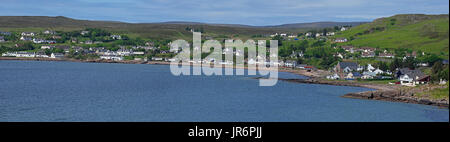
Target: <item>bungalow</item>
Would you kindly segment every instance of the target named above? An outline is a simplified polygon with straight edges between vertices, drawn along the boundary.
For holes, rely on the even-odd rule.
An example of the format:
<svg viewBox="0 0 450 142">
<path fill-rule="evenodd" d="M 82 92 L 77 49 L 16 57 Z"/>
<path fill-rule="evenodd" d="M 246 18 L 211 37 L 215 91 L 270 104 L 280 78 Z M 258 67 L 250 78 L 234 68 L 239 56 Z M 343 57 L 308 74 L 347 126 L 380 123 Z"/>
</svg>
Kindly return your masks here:
<svg viewBox="0 0 450 142">
<path fill-rule="evenodd" d="M 372 78 L 376 77 L 376 73 L 374 72 L 365 71 L 367 72 L 363 72 L 363 74 L 361 78 L 364 79 L 374 79 Z"/>
<path fill-rule="evenodd" d="M 417 54 L 416 51 L 411 52 L 413 53 L 407 53 L 406 52 L 405 57 L 412 57 L 416 58 Z"/>
<path fill-rule="evenodd" d="M 32 39 L 33 43 L 44 43 L 46 41 L 44 39 L 34 38 L 33 37 L 33 41 Z"/>
<path fill-rule="evenodd" d="M 34 40 L 30 37 L 23 36 L 19 39 L 21 40 L 26 41 L 30 41 Z"/>
<path fill-rule="evenodd" d="M 334 36 L 336 34 L 333 32 L 330 32 L 326 33 L 326 36 Z"/>
<path fill-rule="evenodd" d="M 163 61 L 163 58 L 159 57 L 152 57 L 151 60 L 154 61 Z"/>
<path fill-rule="evenodd" d="M 385 72 L 383 71 L 378 68 L 379 69 L 377 69 L 374 71 L 373 72 L 378 75 L 379 74 L 383 74 Z"/>
<path fill-rule="evenodd" d="M 35 56 L 35 57 L 40 58 L 49 58 L 49 56 L 44 53 L 46 52 L 41 51 L 39 52 L 37 52 Z"/>
<path fill-rule="evenodd" d="M 55 48 L 55 46 L 45 45 L 44 45 L 40 47 L 42 48 L 40 49 L 50 49 Z"/>
<path fill-rule="evenodd" d="M 312 34 L 313 33 L 309 32 L 305 34 L 306 37 L 310 37 Z"/>
<path fill-rule="evenodd" d="M 0 35 L 7 35 L 7 36 L 11 35 L 11 32 L 4 32 L 0 31 Z"/>
<path fill-rule="evenodd" d="M 132 52 L 133 55 L 144 55 L 145 53 L 141 51 L 137 52 Z"/>
<path fill-rule="evenodd" d="M 30 52 L 20 51 L 16 53 L 16 57 L 35 57 L 35 53 L 34 52 Z"/>
<path fill-rule="evenodd" d="M 363 52 L 373 52 L 377 49 L 375 48 L 369 47 L 365 46 L 367 47 L 361 47 L 359 50 Z"/>
<path fill-rule="evenodd" d="M 335 42 L 340 43 L 347 42 L 347 39 L 345 38 L 337 38 L 336 37 Z"/>
<path fill-rule="evenodd" d="M 349 72 L 345 77 L 346 80 L 353 80 L 359 78 L 361 78 L 361 74 L 358 72 Z"/>
<path fill-rule="evenodd" d="M 321 33 L 317 33 L 316 32 L 315 37 L 319 37 L 323 34 Z"/>
<path fill-rule="evenodd" d="M 121 38 L 121 36 L 119 35 L 111 35 L 110 37 L 115 40 L 120 40 Z"/>
<path fill-rule="evenodd" d="M 6 52 L 1 54 L 3 55 L 1 56 L 8 57 L 16 57 L 17 52 Z"/>
<path fill-rule="evenodd" d="M 286 67 L 293 67 L 291 68 L 296 67 L 297 62 L 296 61 L 288 60 L 287 60 L 284 65 Z"/>
<path fill-rule="evenodd" d="M 288 38 L 296 38 L 298 36 L 296 35 L 289 35 Z"/>
<path fill-rule="evenodd" d="M 375 52 L 362 52 L 361 57 L 366 58 L 375 57 Z"/>
<path fill-rule="evenodd" d="M 22 32 L 21 35 L 24 36 L 35 36 L 36 34 L 32 32 Z"/>
<path fill-rule="evenodd" d="M 52 53 L 50 57 L 51 58 L 63 58 L 64 56 L 64 54 L 60 53 Z"/>
<path fill-rule="evenodd" d="M 353 46 L 341 46 L 342 50 L 343 49 L 347 52 L 354 53 L 354 49 Z"/>
<path fill-rule="evenodd" d="M 340 79 L 339 75 L 335 73 L 336 74 L 326 76 L 327 79 L 337 80 Z"/>
<path fill-rule="evenodd" d="M 123 60 L 123 57 L 121 56 L 108 55 L 107 55 L 100 56 L 100 59 L 111 60 L 115 61 L 119 61 Z"/>
<path fill-rule="evenodd" d="M 81 31 L 81 33 L 79 34 L 84 35 L 89 34 L 89 31 Z"/>
<path fill-rule="evenodd" d="M 379 53 L 379 56 L 377 57 L 388 58 L 394 58 L 395 57 L 392 53 L 388 53 L 384 52 L 385 53 Z"/>
<path fill-rule="evenodd" d="M 44 34 L 56 34 L 56 32 L 55 31 L 47 30 L 42 33 Z"/>
<path fill-rule="evenodd" d="M 127 56 L 132 55 L 133 51 L 130 49 L 126 49 L 122 48 L 118 50 L 117 49 L 117 54 L 121 56 Z"/>
</svg>

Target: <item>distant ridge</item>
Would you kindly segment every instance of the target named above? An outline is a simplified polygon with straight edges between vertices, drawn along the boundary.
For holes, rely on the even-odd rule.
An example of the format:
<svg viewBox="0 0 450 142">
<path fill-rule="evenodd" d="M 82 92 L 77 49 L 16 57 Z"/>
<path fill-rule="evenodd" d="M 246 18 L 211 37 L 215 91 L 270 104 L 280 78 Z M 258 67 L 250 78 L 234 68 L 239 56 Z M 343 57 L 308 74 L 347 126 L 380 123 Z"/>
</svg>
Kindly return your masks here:
<svg viewBox="0 0 450 142">
<path fill-rule="evenodd" d="M 129 23 L 117 21 L 107 21 L 85 20 L 78 20 L 62 16 L 51 17 L 47 16 L 0 16 L 0 27 L 33 27 L 56 26 L 95 26 L 98 24 L 104 24 L 108 25 L 113 24 L 165 24 L 188 25 L 210 25 L 215 26 L 238 27 L 243 27 L 266 28 L 323 28 L 337 26 L 354 26 L 366 23 L 368 22 L 323 22 L 301 23 L 297 23 L 277 25 L 261 26 L 255 26 L 239 24 L 231 24 L 209 23 L 181 21 L 155 22 L 157 23 Z"/>
</svg>

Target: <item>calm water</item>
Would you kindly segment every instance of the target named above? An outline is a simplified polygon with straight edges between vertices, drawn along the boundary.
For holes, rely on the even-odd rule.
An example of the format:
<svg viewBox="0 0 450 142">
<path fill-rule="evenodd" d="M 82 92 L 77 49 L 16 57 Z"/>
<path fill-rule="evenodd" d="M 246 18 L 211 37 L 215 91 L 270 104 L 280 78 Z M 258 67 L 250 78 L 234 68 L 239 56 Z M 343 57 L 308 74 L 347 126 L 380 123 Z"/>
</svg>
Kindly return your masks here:
<svg viewBox="0 0 450 142">
<path fill-rule="evenodd" d="M 272 87 L 258 87 L 258 81 L 247 76 L 174 76 L 170 73 L 169 66 L 159 65 L 145 65 L 59 62 L 20 61 L 0 61 L 0 121 L 171 121 L 313 121 L 449 121 L 449 110 L 430 106 L 379 101 L 363 100 L 338 97 L 346 93 L 370 90 L 365 88 L 323 85 L 299 84 L 279 81 L 277 85 Z M 302 78 L 302 76 L 285 73 L 279 73 L 282 78 Z"/>
</svg>

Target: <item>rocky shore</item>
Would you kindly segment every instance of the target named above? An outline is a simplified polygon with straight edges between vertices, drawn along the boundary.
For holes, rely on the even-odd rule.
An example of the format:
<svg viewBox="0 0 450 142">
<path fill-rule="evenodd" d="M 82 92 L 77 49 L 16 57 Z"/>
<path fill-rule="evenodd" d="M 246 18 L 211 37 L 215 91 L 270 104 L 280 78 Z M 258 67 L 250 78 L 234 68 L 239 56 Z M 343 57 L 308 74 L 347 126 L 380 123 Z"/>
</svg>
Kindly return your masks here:
<svg viewBox="0 0 450 142">
<path fill-rule="evenodd" d="M 444 108 L 449 108 L 449 99 L 442 99 L 440 100 L 427 98 L 419 97 L 415 94 L 425 91 L 437 88 L 439 86 L 428 86 L 428 85 L 421 87 L 404 87 L 396 85 L 382 84 L 374 84 L 364 83 L 349 81 L 343 81 L 327 80 L 319 78 L 311 78 L 309 79 L 279 79 L 285 81 L 298 83 L 317 84 L 322 84 L 340 86 L 348 86 L 363 87 L 367 88 L 376 89 L 373 91 L 369 91 L 353 93 L 349 93 L 342 96 L 342 97 L 349 98 L 362 99 L 377 100 L 397 102 L 410 103 L 436 106 Z M 426 87 L 428 89 L 422 89 Z"/>
</svg>

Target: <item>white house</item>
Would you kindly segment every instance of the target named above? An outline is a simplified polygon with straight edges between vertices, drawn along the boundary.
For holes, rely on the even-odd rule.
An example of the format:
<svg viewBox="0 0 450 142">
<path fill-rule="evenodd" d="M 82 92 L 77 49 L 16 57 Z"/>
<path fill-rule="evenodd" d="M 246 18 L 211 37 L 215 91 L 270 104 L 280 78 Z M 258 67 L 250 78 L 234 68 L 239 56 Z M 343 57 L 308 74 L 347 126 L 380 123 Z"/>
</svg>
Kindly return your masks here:
<svg viewBox="0 0 450 142">
<path fill-rule="evenodd" d="M 347 42 L 347 39 L 345 38 L 337 38 L 336 37 L 335 42 L 340 43 Z"/>
<path fill-rule="evenodd" d="M 119 35 L 111 35 L 110 37 L 115 40 L 120 40 L 121 38 L 121 36 Z"/>
<path fill-rule="evenodd" d="M 376 69 L 370 64 L 367 65 L 367 70 L 370 72 L 374 71 Z"/>
<path fill-rule="evenodd" d="M 336 80 L 340 79 L 339 75 L 335 73 L 336 74 L 330 75 L 329 75 L 325 78 L 329 79 Z"/>
<path fill-rule="evenodd" d="M 123 57 L 121 56 L 107 55 L 103 55 L 105 56 L 100 56 L 100 59 L 111 60 L 115 61 L 119 61 L 123 60 Z"/>
<path fill-rule="evenodd" d="M 345 27 L 341 27 L 340 31 L 344 31 L 348 29 Z"/>
<path fill-rule="evenodd" d="M 64 54 L 60 53 L 52 53 L 50 57 L 51 58 L 63 58 L 64 56 Z"/>
<path fill-rule="evenodd" d="M 376 74 L 383 74 L 385 72 L 383 71 L 378 68 L 379 69 L 374 70 L 373 72 Z"/>
<path fill-rule="evenodd" d="M 35 57 L 35 53 L 33 52 L 29 52 L 21 51 L 16 53 L 16 57 Z"/>
<path fill-rule="evenodd" d="M 42 48 L 40 49 L 51 49 L 55 47 L 55 46 L 44 45 L 40 47 Z"/>
<path fill-rule="evenodd" d="M 35 36 L 36 34 L 32 32 L 22 32 L 21 35 L 24 36 Z"/>
</svg>

